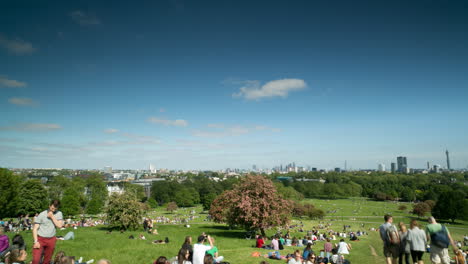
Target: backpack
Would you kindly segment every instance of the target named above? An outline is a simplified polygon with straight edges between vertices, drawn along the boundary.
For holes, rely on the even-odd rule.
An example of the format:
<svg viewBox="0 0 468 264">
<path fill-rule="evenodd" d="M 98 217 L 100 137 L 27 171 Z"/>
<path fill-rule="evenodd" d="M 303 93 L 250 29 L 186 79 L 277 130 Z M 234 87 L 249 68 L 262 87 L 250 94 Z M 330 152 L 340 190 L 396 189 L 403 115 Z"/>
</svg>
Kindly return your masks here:
<svg viewBox="0 0 468 264">
<path fill-rule="evenodd" d="M 387 228 L 387 237 L 389 242 L 393 245 L 399 245 L 400 243 L 400 237 L 397 228 L 393 225 L 391 225 L 391 226 Z"/>
<path fill-rule="evenodd" d="M 446 228 L 443 224 L 442 227 L 443 228 L 439 231 L 432 234 L 431 235 L 431 244 L 441 248 L 448 248 L 448 247 L 450 243 L 447 232 Z"/>
</svg>

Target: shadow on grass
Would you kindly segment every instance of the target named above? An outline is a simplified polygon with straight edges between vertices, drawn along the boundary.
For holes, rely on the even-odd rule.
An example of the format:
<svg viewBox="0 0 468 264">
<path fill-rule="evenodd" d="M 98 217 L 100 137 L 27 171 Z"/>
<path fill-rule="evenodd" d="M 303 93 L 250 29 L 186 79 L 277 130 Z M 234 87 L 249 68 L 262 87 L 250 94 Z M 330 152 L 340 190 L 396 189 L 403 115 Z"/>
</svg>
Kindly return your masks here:
<svg viewBox="0 0 468 264">
<path fill-rule="evenodd" d="M 241 239 L 245 238 L 245 230 L 239 229 L 231 229 L 227 226 L 207 226 L 209 225 L 201 227 L 201 228 L 209 230 L 211 230 L 208 234 L 208 235 L 216 237 L 233 238 L 237 238 Z"/>
</svg>

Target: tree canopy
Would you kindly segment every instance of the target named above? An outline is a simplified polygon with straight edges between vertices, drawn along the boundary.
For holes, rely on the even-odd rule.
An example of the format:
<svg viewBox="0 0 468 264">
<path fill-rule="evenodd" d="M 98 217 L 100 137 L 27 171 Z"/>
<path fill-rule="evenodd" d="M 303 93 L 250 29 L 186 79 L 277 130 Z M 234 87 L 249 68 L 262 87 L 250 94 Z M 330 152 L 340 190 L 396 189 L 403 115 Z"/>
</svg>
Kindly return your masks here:
<svg viewBox="0 0 468 264">
<path fill-rule="evenodd" d="M 239 184 L 235 185 L 233 189 L 224 192 L 215 199 L 212 204 L 210 210 L 210 214 L 216 222 L 225 222 L 232 226 L 241 226 L 248 230 L 256 229 L 260 230 L 263 235 L 265 235 L 265 229 L 277 226 L 283 226 L 287 224 L 291 215 L 292 207 L 292 202 L 281 197 L 274 186 L 272 181 L 263 176 L 257 175 L 249 175 L 241 180 Z"/>
</svg>

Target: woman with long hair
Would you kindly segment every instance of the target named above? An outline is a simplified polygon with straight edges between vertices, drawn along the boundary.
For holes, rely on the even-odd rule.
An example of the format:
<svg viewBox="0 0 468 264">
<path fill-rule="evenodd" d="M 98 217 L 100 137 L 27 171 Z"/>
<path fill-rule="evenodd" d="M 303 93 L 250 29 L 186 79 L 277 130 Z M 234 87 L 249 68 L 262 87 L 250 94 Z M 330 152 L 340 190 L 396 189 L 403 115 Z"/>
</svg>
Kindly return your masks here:
<svg viewBox="0 0 468 264">
<path fill-rule="evenodd" d="M 191 243 L 192 243 L 192 237 L 190 236 L 186 236 L 184 242 L 181 247 L 181 249 L 185 249 L 189 252 L 189 256 L 188 260 L 191 262 L 192 261 L 193 253 L 193 247 Z"/>
<path fill-rule="evenodd" d="M 192 263 L 189 259 L 190 253 L 187 249 L 183 248 L 182 247 L 179 251 L 177 258 L 177 260 L 172 264 L 192 264 Z"/>
</svg>

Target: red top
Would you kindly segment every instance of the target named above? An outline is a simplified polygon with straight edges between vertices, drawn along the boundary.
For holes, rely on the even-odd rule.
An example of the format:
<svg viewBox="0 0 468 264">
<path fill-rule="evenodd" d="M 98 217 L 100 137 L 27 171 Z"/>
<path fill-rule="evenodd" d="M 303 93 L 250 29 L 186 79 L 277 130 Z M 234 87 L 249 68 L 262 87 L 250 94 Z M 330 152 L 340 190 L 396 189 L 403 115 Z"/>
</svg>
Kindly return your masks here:
<svg viewBox="0 0 468 264">
<path fill-rule="evenodd" d="M 256 243 L 256 247 L 258 248 L 262 248 L 264 244 L 264 240 L 262 239 L 257 239 Z"/>
</svg>

